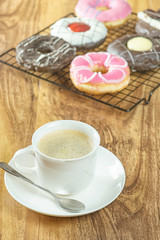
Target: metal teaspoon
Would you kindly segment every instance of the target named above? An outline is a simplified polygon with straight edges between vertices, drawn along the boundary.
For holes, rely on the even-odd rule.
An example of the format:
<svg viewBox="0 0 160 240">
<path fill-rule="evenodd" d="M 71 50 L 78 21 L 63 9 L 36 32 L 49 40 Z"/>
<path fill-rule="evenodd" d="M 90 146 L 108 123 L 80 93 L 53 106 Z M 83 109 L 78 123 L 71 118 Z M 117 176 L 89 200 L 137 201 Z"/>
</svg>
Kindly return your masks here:
<svg viewBox="0 0 160 240">
<path fill-rule="evenodd" d="M 77 200 L 64 198 L 60 197 L 53 193 L 49 190 L 44 188 L 43 187 L 36 184 L 32 181 L 24 176 L 18 172 L 13 168 L 11 166 L 4 162 L 0 162 L 0 167 L 7 172 L 35 186 L 48 193 L 52 195 L 61 208 L 62 208 L 68 211 L 73 212 L 80 212 L 84 210 L 85 210 L 85 205 L 81 202 Z"/>
</svg>

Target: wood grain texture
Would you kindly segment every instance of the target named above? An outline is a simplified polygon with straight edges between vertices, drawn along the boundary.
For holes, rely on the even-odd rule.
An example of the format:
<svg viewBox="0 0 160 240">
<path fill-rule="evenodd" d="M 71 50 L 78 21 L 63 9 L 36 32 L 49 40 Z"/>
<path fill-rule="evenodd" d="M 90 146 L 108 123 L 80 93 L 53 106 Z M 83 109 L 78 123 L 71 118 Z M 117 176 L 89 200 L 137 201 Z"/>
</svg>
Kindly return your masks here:
<svg viewBox="0 0 160 240">
<path fill-rule="evenodd" d="M 122 194 L 111 204 L 105 208 L 99 211 L 86 216 L 71 218 L 62 218 L 50 217 L 38 214 L 27 209 L 15 201 L 8 193 L 5 187 L 4 180 L 4 173 L 0 168 L 0 240 L 84 240 L 156 240 L 160 239 L 160 193 L 159 189 L 160 183 L 160 163 L 159 159 L 160 153 L 160 113 L 159 109 L 160 103 L 160 89 L 156 90 L 152 97 L 150 104 L 146 106 L 142 104 L 130 112 L 125 113 L 62 89 L 53 85 L 17 71 L 0 63 L 0 157 L 1 161 L 9 162 L 16 150 L 25 147 L 31 143 L 31 137 L 34 131 L 42 125 L 48 122 L 60 119 L 70 119 L 83 121 L 90 124 L 99 131 L 101 138 L 101 145 L 107 148 L 111 151 L 121 160 L 126 172 L 126 183 Z M 73 12 L 77 1 L 61 0 L 57 1 L 53 0 L 18 0 L 14 1 L 4 0 L 0 0 L 0 54 L 12 47 L 16 46 L 17 43 L 33 34 L 68 13 Z M 140 1 L 134 0 L 129 0 L 134 12 L 148 8 L 159 9 L 159 0 L 144 0 Z"/>
</svg>

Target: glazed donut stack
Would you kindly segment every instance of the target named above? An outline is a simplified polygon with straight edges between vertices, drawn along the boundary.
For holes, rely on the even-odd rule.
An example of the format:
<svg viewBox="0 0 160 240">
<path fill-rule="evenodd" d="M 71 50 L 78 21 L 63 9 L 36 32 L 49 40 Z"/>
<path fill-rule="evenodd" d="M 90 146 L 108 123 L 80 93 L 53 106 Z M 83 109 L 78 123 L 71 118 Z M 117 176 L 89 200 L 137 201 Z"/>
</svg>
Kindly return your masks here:
<svg viewBox="0 0 160 240">
<path fill-rule="evenodd" d="M 70 64 L 70 77 L 74 86 L 81 91 L 93 94 L 97 94 L 112 93 L 120 91 L 129 85 L 130 78 L 130 70 L 143 72 L 160 66 L 160 11 L 146 10 L 137 14 L 139 20 L 135 27 L 136 34 L 128 34 L 116 39 L 108 45 L 106 51 L 102 52 L 89 52 L 83 55 L 76 56 L 78 51 L 88 50 L 93 49 L 100 45 L 106 40 L 108 32 L 112 28 L 118 27 L 126 22 L 131 13 L 131 8 L 126 0 L 79 0 L 75 8 L 76 17 L 62 18 L 50 27 L 50 35 L 45 36 L 41 35 L 35 35 L 19 43 L 16 48 L 16 57 L 18 64 L 30 70 L 46 72 L 50 71 L 55 72 L 60 70 Z"/>
</svg>

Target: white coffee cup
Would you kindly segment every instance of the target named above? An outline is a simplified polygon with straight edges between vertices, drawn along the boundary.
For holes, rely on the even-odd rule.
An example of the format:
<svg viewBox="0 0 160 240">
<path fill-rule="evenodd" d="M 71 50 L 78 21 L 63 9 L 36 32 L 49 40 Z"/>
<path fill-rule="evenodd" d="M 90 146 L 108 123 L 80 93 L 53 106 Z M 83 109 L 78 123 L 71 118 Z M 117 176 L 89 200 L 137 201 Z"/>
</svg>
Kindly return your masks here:
<svg viewBox="0 0 160 240">
<path fill-rule="evenodd" d="M 96 165 L 96 155 L 97 149 L 100 143 L 100 137 L 97 131 L 91 126 L 85 123 L 79 121 L 69 120 L 58 120 L 46 124 L 42 126 L 36 130 L 32 137 L 32 145 L 26 148 L 19 150 L 15 153 L 14 158 L 15 165 L 21 172 L 25 172 L 29 173 L 36 172 L 41 185 L 58 194 L 65 195 L 74 194 L 86 188 L 91 182 L 94 176 Z M 86 155 L 78 158 L 68 159 L 58 159 L 50 157 L 45 155 L 39 150 L 37 146 L 41 138 L 47 134 L 59 130 L 72 130 L 80 132 L 88 136 L 92 140 L 93 144 L 92 150 Z M 22 160 L 24 155 L 25 161 L 30 161 L 34 162 L 34 167 L 26 167 Z"/>
</svg>

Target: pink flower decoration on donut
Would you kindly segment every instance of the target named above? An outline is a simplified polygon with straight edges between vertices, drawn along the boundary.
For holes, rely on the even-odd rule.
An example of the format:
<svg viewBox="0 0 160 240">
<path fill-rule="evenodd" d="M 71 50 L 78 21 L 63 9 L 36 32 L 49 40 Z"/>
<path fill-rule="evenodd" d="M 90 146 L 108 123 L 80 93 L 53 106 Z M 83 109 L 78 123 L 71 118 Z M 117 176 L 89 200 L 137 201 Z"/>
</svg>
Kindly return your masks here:
<svg viewBox="0 0 160 240">
<path fill-rule="evenodd" d="M 77 83 L 81 84 L 82 83 L 86 83 L 101 84 L 105 83 L 112 84 L 110 83 L 117 84 L 123 81 L 129 73 L 129 69 L 128 64 L 124 59 L 118 56 L 116 56 L 106 52 L 91 52 L 93 53 L 88 53 L 82 56 L 78 56 L 74 58 L 71 64 L 71 66 L 70 71 Z"/>
</svg>

